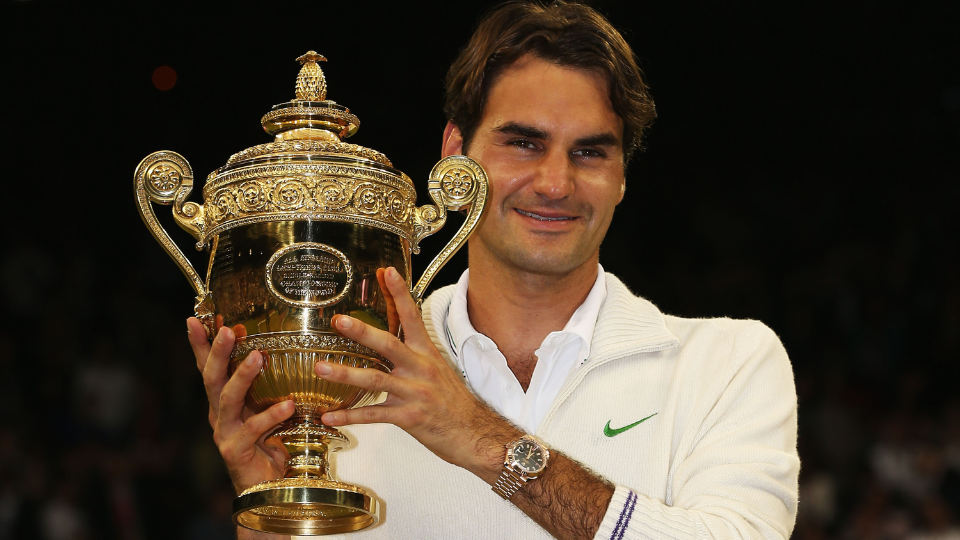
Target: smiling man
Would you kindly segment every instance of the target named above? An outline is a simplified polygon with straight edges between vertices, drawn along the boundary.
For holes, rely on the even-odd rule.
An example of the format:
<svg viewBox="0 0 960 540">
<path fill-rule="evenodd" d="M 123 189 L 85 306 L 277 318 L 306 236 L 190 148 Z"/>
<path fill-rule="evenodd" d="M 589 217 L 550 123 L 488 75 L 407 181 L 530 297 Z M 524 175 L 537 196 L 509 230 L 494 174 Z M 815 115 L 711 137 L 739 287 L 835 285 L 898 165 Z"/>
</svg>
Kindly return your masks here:
<svg viewBox="0 0 960 540">
<path fill-rule="evenodd" d="M 519 4 L 503 5 L 485 18 L 448 73 L 443 155 L 467 154 L 485 166 L 490 182 L 488 208 L 469 244 L 469 269 L 456 284 L 439 290 L 424 302 L 422 315 L 394 268 L 380 273 L 382 287 L 391 295 L 405 332 L 404 342 L 348 316 L 335 316 L 336 330 L 393 360 L 392 374 L 318 363 L 317 376 L 390 393 L 382 404 L 324 414 L 323 423 L 345 427 L 362 444 L 337 458 L 339 475 L 375 489 L 387 507 L 378 526 L 349 535 L 357 538 L 789 538 L 797 511 L 796 399 L 790 363 L 775 334 L 757 321 L 690 320 L 665 315 L 599 267 L 599 248 L 625 188 L 625 166 L 655 114 L 630 46 L 600 14 L 579 4 Z M 291 401 L 252 416 L 242 413 L 243 396 L 263 361 L 255 351 L 228 381 L 224 366 L 235 336 L 225 327 L 209 347 L 197 320 L 190 320 L 190 337 L 209 392 L 215 437 L 238 489 L 279 476 L 279 466 L 257 440 L 293 411 Z M 652 254 L 640 264 L 657 264 Z"/>
</svg>

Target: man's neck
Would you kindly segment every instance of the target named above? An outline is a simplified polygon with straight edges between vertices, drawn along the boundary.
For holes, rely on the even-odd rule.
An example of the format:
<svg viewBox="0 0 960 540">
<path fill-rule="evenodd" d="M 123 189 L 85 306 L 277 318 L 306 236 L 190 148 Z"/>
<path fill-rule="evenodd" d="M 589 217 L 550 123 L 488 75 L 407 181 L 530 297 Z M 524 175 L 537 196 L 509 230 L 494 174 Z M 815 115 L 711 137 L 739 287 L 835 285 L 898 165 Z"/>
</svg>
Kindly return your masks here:
<svg viewBox="0 0 960 540">
<path fill-rule="evenodd" d="M 470 255 L 470 276 L 467 297 L 468 314 L 474 328 L 495 342 L 523 387 L 526 388 L 536 362 L 535 352 L 551 332 L 562 330 L 578 307 L 583 303 L 596 281 L 598 266 L 596 257 L 571 272 L 561 275 L 535 274 L 493 263 L 488 258 Z"/>
</svg>

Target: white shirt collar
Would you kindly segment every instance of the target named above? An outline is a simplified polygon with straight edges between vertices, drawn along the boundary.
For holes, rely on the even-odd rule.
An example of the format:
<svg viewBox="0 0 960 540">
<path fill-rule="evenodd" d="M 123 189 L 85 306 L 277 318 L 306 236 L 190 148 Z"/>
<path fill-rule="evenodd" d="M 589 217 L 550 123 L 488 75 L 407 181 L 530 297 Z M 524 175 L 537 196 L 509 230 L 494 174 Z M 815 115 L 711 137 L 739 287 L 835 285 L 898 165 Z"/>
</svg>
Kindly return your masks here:
<svg viewBox="0 0 960 540">
<path fill-rule="evenodd" d="M 579 366 L 588 358 L 595 328 L 601 306 L 606 296 L 606 282 L 602 266 L 598 265 L 598 272 L 596 280 L 587 297 L 574 313 L 561 332 L 570 332 L 580 337 L 582 341 L 578 357 Z"/>
<path fill-rule="evenodd" d="M 584 301 L 576 310 L 561 331 L 549 333 L 535 353 L 538 359 L 525 392 L 493 340 L 477 331 L 471 322 L 467 310 L 467 288 L 470 277 L 469 270 L 463 273 L 454 292 L 445 324 L 447 334 L 456 362 L 472 391 L 505 417 L 530 433 L 536 433 L 567 380 L 586 360 L 590 353 L 590 345 L 607 289 L 603 269 L 597 264 L 597 278 Z"/>
<path fill-rule="evenodd" d="M 467 304 L 468 271 L 462 275 L 454 293 L 445 323 L 446 332 L 455 360 L 472 391 L 505 417 L 531 433 L 535 433 L 567 380 L 588 358 L 593 335 L 600 309 L 606 297 L 606 281 L 602 268 L 598 266 L 598 276 L 586 299 L 577 309 L 561 331 L 551 332 L 535 352 L 538 359 L 526 391 L 522 387 L 494 342 L 488 337 L 478 332 L 469 319 Z"/>
<path fill-rule="evenodd" d="M 580 361 L 579 365 L 588 358 L 594 330 L 601 306 L 606 296 L 606 283 L 602 266 L 598 264 L 598 272 L 595 282 L 583 303 L 579 306 L 561 331 L 549 334 L 542 345 L 546 345 L 560 334 L 572 334 L 582 339 L 578 355 Z M 486 339 L 481 340 L 482 347 L 493 345 L 493 341 L 477 331 L 470 321 L 467 306 L 467 295 L 469 280 L 469 268 L 463 272 L 458 282 L 449 310 L 446 322 L 447 337 L 452 347 L 453 354 L 458 358 L 462 358 L 463 346 L 470 337 L 480 336 Z"/>
</svg>

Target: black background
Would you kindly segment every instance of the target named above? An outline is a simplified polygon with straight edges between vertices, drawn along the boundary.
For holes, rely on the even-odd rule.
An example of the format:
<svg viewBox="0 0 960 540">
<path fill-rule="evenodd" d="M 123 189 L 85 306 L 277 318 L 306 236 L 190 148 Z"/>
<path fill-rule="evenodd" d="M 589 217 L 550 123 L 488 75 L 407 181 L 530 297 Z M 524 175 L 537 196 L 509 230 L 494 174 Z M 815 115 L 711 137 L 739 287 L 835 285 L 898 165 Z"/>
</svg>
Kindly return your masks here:
<svg viewBox="0 0 960 540">
<path fill-rule="evenodd" d="M 796 536 L 867 535 L 862 525 L 896 513 L 910 530 L 935 530 L 939 522 L 956 524 L 960 507 L 953 453 L 960 452 L 960 402 L 956 398 L 960 292 L 956 212 L 960 163 L 960 2 L 930 0 L 918 2 L 593 2 L 623 33 L 641 59 L 660 116 L 628 171 L 627 192 L 600 253 L 603 266 L 667 313 L 691 317 L 724 316 L 761 319 L 781 336 L 793 361 L 800 400 L 802 486 L 832 485 L 832 514 L 802 513 Z M 198 184 L 233 153 L 269 140 L 258 120 L 272 105 L 292 99 L 297 56 L 312 48 L 324 55 L 329 97 L 361 117 L 361 131 L 349 141 L 381 151 L 417 182 L 420 204 L 426 203 L 425 180 L 441 149 L 443 74 L 489 3 L 314 2 L 198 7 L 184 3 L 129 3 L 112 7 L 34 0 L 3 3 L 4 205 L 0 398 L 0 491 L 18 501 L 12 518 L 0 523 L 0 537 L 47 537 L 55 502 L 79 515 L 81 538 L 218 535 L 230 494 L 205 421 L 205 400 L 182 329 L 194 301 L 190 287 L 143 226 L 132 199 L 132 174 L 139 160 L 157 149 L 176 150 L 190 161 Z M 133 389 L 117 403 L 131 411 L 116 425 L 97 424 L 98 396 L 83 384 L 84 374 L 115 373 Z M 916 464 L 915 478 L 931 478 L 935 486 L 917 494 L 887 478 L 871 456 L 888 447 L 901 448 Z M 163 223 L 199 269 L 206 267 L 188 235 L 177 230 L 166 208 L 157 208 Z M 451 234 L 456 220 L 427 242 L 413 264 L 417 275 Z M 151 74 L 164 64 L 177 72 L 177 84 L 166 92 L 153 87 Z M 439 275 L 437 286 L 454 282 L 466 263 L 462 253 Z M 937 521 L 937 509 L 952 508 L 955 517 Z"/>
</svg>

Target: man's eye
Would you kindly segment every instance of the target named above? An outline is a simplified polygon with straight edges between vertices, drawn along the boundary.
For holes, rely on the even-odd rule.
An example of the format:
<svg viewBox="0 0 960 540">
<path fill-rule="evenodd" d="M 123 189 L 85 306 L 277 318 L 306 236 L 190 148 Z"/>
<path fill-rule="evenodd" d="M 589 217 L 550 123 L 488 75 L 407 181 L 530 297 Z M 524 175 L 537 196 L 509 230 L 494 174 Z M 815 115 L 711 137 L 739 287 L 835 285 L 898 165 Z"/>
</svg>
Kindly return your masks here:
<svg viewBox="0 0 960 540">
<path fill-rule="evenodd" d="M 528 140 L 523 139 L 514 140 L 509 142 L 508 144 L 516 147 L 528 150 L 532 150 L 536 149 L 536 145 L 532 142 Z"/>
<path fill-rule="evenodd" d="M 604 157 L 605 153 L 600 150 L 592 148 L 583 148 L 572 151 L 572 153 L 577 156 L 584 157 Z"/>
</svg>

